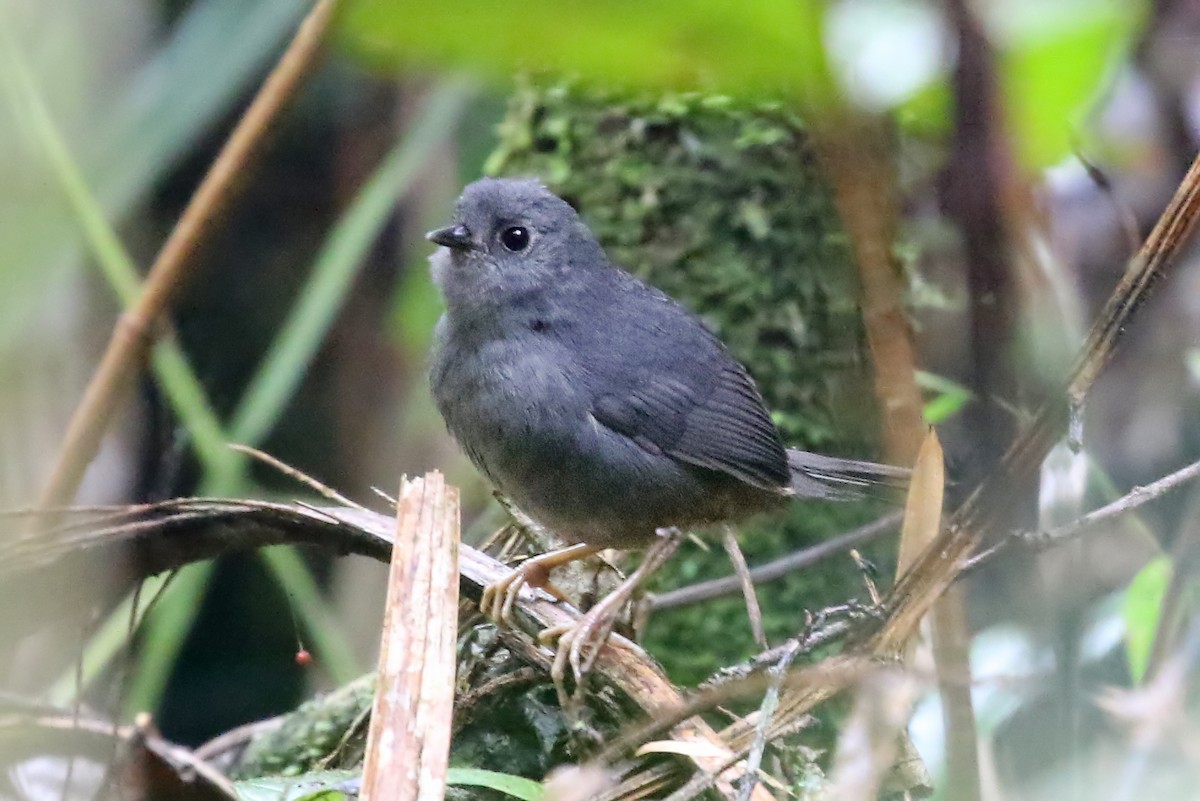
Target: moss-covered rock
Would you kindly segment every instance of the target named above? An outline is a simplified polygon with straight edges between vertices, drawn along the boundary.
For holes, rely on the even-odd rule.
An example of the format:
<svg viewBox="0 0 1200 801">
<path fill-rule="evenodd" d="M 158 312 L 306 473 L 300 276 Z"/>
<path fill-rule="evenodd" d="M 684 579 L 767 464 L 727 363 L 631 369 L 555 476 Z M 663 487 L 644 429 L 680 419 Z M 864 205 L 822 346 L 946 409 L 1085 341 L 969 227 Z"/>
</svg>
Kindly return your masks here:
<svg viewBox="0 0 1200 801">
<path fill-rule="evenodd" d="M 589 696 L 586 704 L 569 717 L 558 705 L 556 691 L 543 671 L 532 669 L 501 643 L 493 624 L 480 622 L 478 613 L 465 612 L 459 638 L 450 762 L 452 767 L 483 769 L 540 781 L 557 765 L 579 763 L 593 755 L 598 745 L 614 736 L 623 725 L 640 717 L 629 701 L 606 687 Z M 374 675 L 366 676 L 333 692 L 311 699 L 281 719 L 278 726 L 255 736 L 227 769 L 230 777 L 241 780 L 268 777 L 303 777 L 332 770 L 361 768 L 375 688 Z M 453 801 L 503 801 L 509 797 L 498 791 L 471 785 L 448 787 L 447 797 Z"/>
<path fill-rule="evenodd" d="M 228 773 L 233 779 L 245 779 L 266 776 L 296 776 L 318 770 L 356 767 L 361 765 L 364 750 L 367 718 L 373 700 L 375 683 L 373 673 L 344 686 L 333 692 L 311 699 L 283 718 L 278 728 L 254 737 Z"/>
</svg>

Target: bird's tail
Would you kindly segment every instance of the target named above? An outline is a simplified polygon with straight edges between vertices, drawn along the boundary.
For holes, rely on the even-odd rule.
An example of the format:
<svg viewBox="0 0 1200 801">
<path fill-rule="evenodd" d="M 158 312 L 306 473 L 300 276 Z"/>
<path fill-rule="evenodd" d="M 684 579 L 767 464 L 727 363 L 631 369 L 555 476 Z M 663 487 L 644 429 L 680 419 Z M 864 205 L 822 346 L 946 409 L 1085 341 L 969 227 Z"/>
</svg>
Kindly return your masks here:
<svg viewBox="0 0 1200 801">
<path fill-rule="evenodd" d="M 822 455 L 796 449 L 787 449 L 787 455 L 791 476 L 791 490 L 796 497 L 844 501 L 872 498 L 898 498 L 897 490 L 906 488 L 912 473 L 908 469 L 864 461 Z"/>
</svg>

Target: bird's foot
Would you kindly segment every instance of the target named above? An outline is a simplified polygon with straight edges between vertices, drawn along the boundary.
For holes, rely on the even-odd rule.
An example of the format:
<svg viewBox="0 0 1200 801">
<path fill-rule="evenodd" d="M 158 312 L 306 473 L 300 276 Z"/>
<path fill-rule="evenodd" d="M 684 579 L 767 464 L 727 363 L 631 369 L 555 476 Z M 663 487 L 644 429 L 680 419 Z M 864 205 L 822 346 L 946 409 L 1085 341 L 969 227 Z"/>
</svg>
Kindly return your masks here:
<svg viewBox="0 0 1200 801">
<path fill-rule="evenodd" d="M 518 567 L 501 578 L 483 588 L 480 601 L 480 608 L 483 613 L 497 623 L 506 625 L 510 622 L 512 609 L 521 589 L 528 581 L 523 571 Z"/>
<path fill-rule="evenodd" d="M 600 549 L 584 545 L 575 545 L 528 559 L 508 574 L 483 588 L 480 603 L 480 610 L 495 622 L 506 625 L 510 623 L 513 608 L 522 588 L 527 585 L 535 589 L 541 589 L 559 601 L 570 604 L 570 599 L 549 580 L 550 569 L 595 553 Z"/>
<path fill-rule="evenodd" d="M 632 598 L 637 587 L 670 557 L 679 546 L 682 536 L 678 530 L 672 528 L 660 531 L 661 537 L 651 546 L 641 564 L 625 581 L 575 622 L 545 629 L 539 635 L 538 640 L 544 645 L 558 640 L 550 675 L 559 693 L 560 701 L 566 697 L 563 680 L 569 664 L 577 690 L 591 669 L 609 637 L 624 605 Z"/>
<path fill-rule="evenodd" d="M 538 641 L 545 646 L 555 642 L 555 655 L 551 670 L 551 679 L 559 690 L 560 698 L 565 696 L 564 687 L 567 667 L 570 667 L 576 688 L 580 687 L 609 638 L 618 619 L 621 607 L 627 599 L 618 592 L 607 597 L 574 622 L 548 628 L 539 633 Z"/>
</svg>

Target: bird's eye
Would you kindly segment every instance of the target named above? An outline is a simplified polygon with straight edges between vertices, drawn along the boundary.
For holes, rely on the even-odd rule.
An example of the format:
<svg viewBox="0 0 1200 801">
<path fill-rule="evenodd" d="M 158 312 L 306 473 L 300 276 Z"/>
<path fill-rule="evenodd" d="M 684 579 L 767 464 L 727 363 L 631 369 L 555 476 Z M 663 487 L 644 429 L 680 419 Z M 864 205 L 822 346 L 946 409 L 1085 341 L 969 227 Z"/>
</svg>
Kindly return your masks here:
<svg viewBox="0 0 1200 801">
<path fill-rule="evenodd" d="M 500 240 L 504 247 L 510 251 L 517 252 L 524 250 L 528 246 L 530 239 L 530 235 L 527 228 L 519 226 L 515 226 L 505 229 L 500 236 Z"/>
</svg>

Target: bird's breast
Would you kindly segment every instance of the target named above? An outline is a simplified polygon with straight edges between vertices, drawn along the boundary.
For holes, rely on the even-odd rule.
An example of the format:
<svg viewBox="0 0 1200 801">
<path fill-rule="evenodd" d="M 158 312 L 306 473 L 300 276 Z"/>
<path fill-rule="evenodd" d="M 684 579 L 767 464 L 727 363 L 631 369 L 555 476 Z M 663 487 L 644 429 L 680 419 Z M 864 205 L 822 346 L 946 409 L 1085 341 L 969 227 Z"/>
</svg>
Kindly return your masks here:
<svg viewBox="0 0 1200 801">
<path fill-rule="evenodd" d="M 572 449 L 576 433 L 587 417 L 587 400 L 581 389 L 583 376 L 569 353 L 549 339 L 531 332 L 527 335 L 500 339 L 465 340 L 445 331 L 437 348 L 431 370 L 433 396 L 452 434 L 475 463 L 502 491 L 519 499 L 523 492 L 557 455 Z"/>
</svg>

